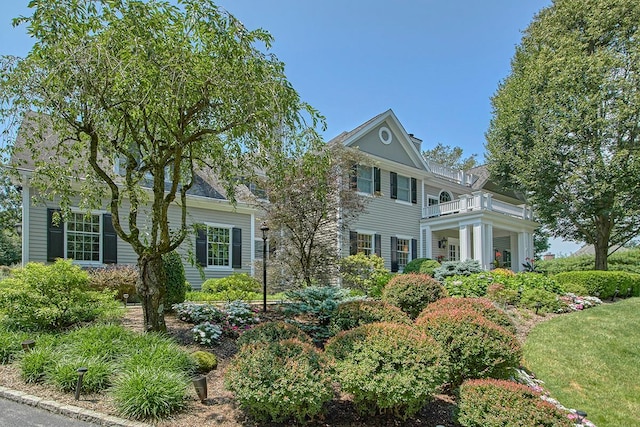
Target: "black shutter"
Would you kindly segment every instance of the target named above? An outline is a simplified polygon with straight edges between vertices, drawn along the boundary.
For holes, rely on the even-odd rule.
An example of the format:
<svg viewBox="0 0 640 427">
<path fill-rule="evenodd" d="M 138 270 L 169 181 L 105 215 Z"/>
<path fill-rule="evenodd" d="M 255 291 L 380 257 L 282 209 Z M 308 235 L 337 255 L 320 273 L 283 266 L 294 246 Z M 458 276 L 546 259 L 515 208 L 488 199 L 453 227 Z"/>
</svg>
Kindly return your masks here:
<svg viewBox="0 0 640 427">
<path fill-rule="evenodd" d="M 415 178 L 411 178 L 411 202 L 414 204 L 418 203 L 417 202 L 417 181 Z"/>
<path fill-rule="evenodd" d="M 375 167 L 373 168 L 374 176 L 374 192 L 379 193 L 380 193 L 381 189 L 381 173 L 380 168 Z"/>
<path fill-rule="evenodd" d="M 381 235 L 377 234 L 375 234 L 375 254 L 379 257 L 381 257 Z"/>
<path fill-rule="evenodd" d="M 349 241 L 350 247 L 350 255 L 356 255 L 358 247 L 357 242 L 357 232 L 353 231 L 350 231 L 349 236 L 350 234 L 350 243 Z"/>
<path fill-rule="evenodd" d="M 351 190 L 357 190 L 358 165 L 357 164 L 353 164 L 351 168 L 350 173 L 350 186 Z"/>
<path fill-rule="evenodd" d="M 54 261 L 58 258 L 64 258 L 64 224 L 61 218 L 58 225 L 53 225 L 53 214 L 60 211 L 56 209 L 47 209 L 47 261 Z"/>
<path fill-rule="evenodd" d="M 411 239 L 411 260 L 418 258 L 418 254 L 417 239 Z"/>
<path fill-rule="evenodd" d="M 390 195 L 391 199 L 397 199 L 397 173 L 393 172 L 390 172 Z"/>
<path fill-rule="evenodd" d="M 232 268 L 242 268 L 242 236 L 241 229 L 233 227 L 232 232 Z"/>
<path fill-rule="evenodd" d="M 398 269 L 397 250 L 397 237 L 393 236 L 391 238 L 391 272 L 398 272 L 399 268 Z"/>
<path fill-rule="evenodd" d="M 108 264 L 113 264 L 117 263 L 117 235 L 113 227 L 111 214 L 103 214 L 103 231 L 102 235 L 103 239 L 103 263 Z"/>
<path fill-rule="evenodd" d="M 207 266 L 207 230 L 205 225 L 199 225 L 196 230 L 196 246 L 195 250 L 196 254 L 196 260 L 199 265 L 205 267 Z"/>
</svg>

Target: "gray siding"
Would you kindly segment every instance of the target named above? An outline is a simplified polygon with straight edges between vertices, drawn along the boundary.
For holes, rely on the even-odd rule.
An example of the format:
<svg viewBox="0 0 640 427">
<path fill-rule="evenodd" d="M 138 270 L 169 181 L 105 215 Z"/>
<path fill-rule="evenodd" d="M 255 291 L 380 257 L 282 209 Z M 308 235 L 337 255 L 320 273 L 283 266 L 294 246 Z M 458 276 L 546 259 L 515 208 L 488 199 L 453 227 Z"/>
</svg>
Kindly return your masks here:
<svg viewBox="0 0 640 427">
<path fill-rule="evenodd" d="M 394 133 L 393 128 L 386 123 L 384 123 L 376 127 L 360 138 L 353 146 L 358 146 L 361 151 L 394 161 L 408 166 L 415 167 L 416 165 L 414 161 L 408 155 L 403 145 L 401 145 L 399 138 L 396 133 Z M 381 127 L 387 127 L 391 132 L 393 134 L 391 144 L 386 144 L 382 143 L 379 137 L 379 131 Z"/>
</svg>

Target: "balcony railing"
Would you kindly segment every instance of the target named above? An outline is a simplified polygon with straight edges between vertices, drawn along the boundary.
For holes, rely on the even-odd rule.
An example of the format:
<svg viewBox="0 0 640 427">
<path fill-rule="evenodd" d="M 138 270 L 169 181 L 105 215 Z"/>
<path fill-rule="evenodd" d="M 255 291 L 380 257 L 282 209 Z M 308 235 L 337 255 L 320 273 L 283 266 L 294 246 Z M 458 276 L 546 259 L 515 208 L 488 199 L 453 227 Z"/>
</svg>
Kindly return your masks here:
<svg viewBox="0 0 640 427">
<path fill-rule="evenodd" d="M 455 170 L 444 165 L 427 160 L 428 165 L 432 173 L 438 176 L 455 182 L 459 184 L 467 186 L 471 186 L 473 182 L 474 177 L 473 175 L 460 170 Z"/>
<path fill-rule="evenodd" d="M 491 211 L 500 213 L 517 218 L 531 220 L 533 219 L 531 208 L 525 205 L 513 205 L 508 203 L 493 199 L 491 194 L 478 192 L 471 195 L 462 195 L 459 199 L 430 206 L 423 207 L 423 218 L 432 218 L 446 215 L 477 211 Z"/>
</svg>

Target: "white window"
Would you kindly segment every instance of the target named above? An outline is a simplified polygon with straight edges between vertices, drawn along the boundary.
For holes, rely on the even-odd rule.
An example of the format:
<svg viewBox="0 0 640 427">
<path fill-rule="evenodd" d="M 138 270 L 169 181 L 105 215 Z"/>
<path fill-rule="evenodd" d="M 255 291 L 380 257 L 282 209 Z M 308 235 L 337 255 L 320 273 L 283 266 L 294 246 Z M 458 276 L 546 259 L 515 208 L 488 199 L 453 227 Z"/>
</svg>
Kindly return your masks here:
<svg viewBox="0 0 640 427">
<path fill-rule="evenodd" d="M 373 236 L 369 234 L 365 234 L 357 233 L 357 253 L 362 253 L 365 255 L 371 255 L 374 253 Z"/>
<path fill-rule="evenodd" d="M 369 166 L 358 165 L 357 169 L 358 173 L 357 178 L 357 188 L 359 192 L 369 194 L 373 194 L 374 190 L 374 174 L 373 167 Z"/>
<path fill-rule="evenodd" d="M 398 265 L 399 270 L 403 270 L 409 261 L 410 255 L 410 246 L 411 242 L 410 239 L 398 238 L 397 241 L 397 245 L 396 249 Z"/>
<path fill-rule="evenodd" d="M 224 227 L 208 226 L 207 229 L 207 266 L 216 267 L 231 267 L 231 228 Z"/>
<path fill-rule="evenodd" d="M 411 178 L 399 175 L 397 177 L 397 199 L 402 201 L 411 202 Z"/>
<path fill-rule="evenodd" d="M 449 202 L 453 200 L 451 194 L 448 192 L 443 190 L 443 191 L 440 192 L 439 199 L 439 203 L 444 203 Z"/>
<path fill-rule="evenodd" d="M 435 196 L 428 195 L 427 198 L 427 200 L 428 206 L 432 206 L 440 204 L 439 203 L 439 198 Z"/>
<path fill-rule="evenodd" d="M 459 256 L 458 247 L 455 245 L 449 245 L 449 260 L 452 261 L 457 261 L 459 260 Z"/>
<path fill-rule="evenodd" d="M 65 237 L 66 257 L 82 263 L 97 263 L 101 262 L 101 239 L 102 235 L 101 228 L 101 215 L 94 214 L 74 213 L 70 214 L 69 218 L 65 223 L 66 228 Z"/>
</svg>

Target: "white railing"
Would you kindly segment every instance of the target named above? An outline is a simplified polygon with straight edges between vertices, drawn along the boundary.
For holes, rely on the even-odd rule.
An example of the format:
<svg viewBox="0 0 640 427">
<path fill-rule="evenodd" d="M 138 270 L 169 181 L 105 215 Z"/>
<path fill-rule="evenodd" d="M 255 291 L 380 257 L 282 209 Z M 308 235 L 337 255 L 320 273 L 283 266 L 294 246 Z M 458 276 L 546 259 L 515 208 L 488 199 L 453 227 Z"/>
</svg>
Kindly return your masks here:
<svg viewBox="0 0 640 427">
<path fill-rule="evenodd" d="M 423 218 L 432 218 L 447 215 L 482 210 L 500 213 L 518 218 L 532 220 L 532 212 L 530 208 L 525 205 L 514 205 L 493 199 L 491 194 L 487 193 L 477 192 L 470 195 L 462 195 L 459 199 L 430 206 L 423 207 Z"/>
<path fill-rule="evenodd" d="M 456 170 L 444 165 L 427 160 L 427 163 L 431 172 L 438 176 L 455 182 L 463 185 L 470 186 L 473 181 L 473 175 L 460 170 Z"/>
</svg>

